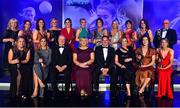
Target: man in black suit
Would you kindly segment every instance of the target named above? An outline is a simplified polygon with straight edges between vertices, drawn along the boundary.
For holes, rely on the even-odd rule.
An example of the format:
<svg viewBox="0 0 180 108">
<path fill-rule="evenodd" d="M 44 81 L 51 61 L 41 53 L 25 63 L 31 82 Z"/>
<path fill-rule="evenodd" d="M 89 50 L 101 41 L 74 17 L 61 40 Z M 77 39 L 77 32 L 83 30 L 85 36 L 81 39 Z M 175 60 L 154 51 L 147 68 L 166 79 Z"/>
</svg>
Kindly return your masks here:
<svg viewBox="0 0 180 108">
<path fill-rule="evenodd" d="M 177 42 L 177 35 L 175 30 L 174 29 L 170 29 L 169 27 L 170 23 L 169 20 L 164 20 L 163 23 L 163 28 L 162 29 L 158 29 L 155 34 L 154 40 L 153 41 L 155 48 L 159 48 L 160 46 L 160 42 L 162 38 L 167 38 L 169 41 L 169 47 L 173 49 L 173 44 L 174 46 Z"/>
<path fill-rule="evenodd" d="M 109 38 L 107 36 L 103 36 L 102 39 L 102 45 L 101 45 L 97 47 L 96 46 L 95 53 L 95 69 L 93 75 L 93 83 L 95 94 L 96 95 L 98 95 L 99 83 L 99 76 L 102 74 L 104 76 L 108 75 L 109 73 L 110 77 L 110 90 L 113 92 L 111 92 L 113 97 L 115 96 L 116 80 L 116 76 L 114 64 L 114 60 L 115 52 L 113 47 L 109 46 Z"/>
<path fill-rule="evenodd" d="M 52 74 L 51 78 L 53 91 L 53 98 L 56 95 L 57 89 L 58 75 L 60 74 L 64 74 L 65 86 L 65 91 L 68 96 L 70 85 L 70 75 L 71 69 L 72 57 L 72 53 L 71 49 L 69 45 L 65 45 L 65 37 L 62 35 L 60 35 L 58 39 L 58 41 L 59 45 L 58 45 L 54 48 L 52 50 Z"/>
</svg>

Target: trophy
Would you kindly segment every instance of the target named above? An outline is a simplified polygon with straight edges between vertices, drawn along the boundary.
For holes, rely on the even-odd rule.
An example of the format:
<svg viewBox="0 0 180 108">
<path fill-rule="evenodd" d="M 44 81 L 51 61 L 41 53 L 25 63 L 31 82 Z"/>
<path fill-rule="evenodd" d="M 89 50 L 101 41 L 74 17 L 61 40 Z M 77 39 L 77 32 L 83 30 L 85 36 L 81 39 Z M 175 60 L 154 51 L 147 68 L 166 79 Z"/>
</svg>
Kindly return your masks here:
<svg viewBox="0 0 180 108">
<path fill-rule="evenodd" d="M 141 67 L 142 63 L 143 55 L 139 53 L 139 54 L 136 55 L 137 66 L 140 67 Z"/>
<path fill-rule="evenodd" d="M 161 29 L 158 29 L 157 32 L 158 40 L 161 40 Z"/>
</svg>

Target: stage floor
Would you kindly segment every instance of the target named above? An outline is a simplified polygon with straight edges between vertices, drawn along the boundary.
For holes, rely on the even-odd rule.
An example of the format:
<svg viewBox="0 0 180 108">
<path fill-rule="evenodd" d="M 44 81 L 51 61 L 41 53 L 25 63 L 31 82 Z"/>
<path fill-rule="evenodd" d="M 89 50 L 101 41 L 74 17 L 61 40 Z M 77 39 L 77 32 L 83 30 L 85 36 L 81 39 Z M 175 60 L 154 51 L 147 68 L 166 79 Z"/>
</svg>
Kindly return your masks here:
<svg viewBox="0 0 180 108">
<path fill-rule="evenodd" d="M 160 100 L 160 99 L 155 98 L 154 96 L 146 98 L 147 97 L 142 98 L 144 97 L 139 98 L 137 97 L 132 97 L 131 99 L 127 99 L 124 93 L 122 92 L 119 93 L 116 98 L 110 98 L 110 93 L 109 91 L 103 92 L 100 93 L 99 97 L 92 96 L 90 97 L 85 97 L 83 98 L 78 96 L 74 94 L 73 92 L 69 98 L 66 98 L 64 94 L 62 92 L 58 94 L 56 98 L 53 100 L 47 96 L 47 97 L 42 99 L 42 98 L 29 99 L 25 101 L 23 101 L 19 99 L 15 100 L 11 100 L 8 96 L 8 92 L 6 91 L 0 91 L 0 106 L 3 107 L 9 107 L 13 106 L 18 107 L 51 107 L 61 107 L 97 107 L 132 107 L 180 107 L 180 92 L 175 92 L 174 95 L 174 100 L 170 100 L 165 98 Z"/>
</svg>

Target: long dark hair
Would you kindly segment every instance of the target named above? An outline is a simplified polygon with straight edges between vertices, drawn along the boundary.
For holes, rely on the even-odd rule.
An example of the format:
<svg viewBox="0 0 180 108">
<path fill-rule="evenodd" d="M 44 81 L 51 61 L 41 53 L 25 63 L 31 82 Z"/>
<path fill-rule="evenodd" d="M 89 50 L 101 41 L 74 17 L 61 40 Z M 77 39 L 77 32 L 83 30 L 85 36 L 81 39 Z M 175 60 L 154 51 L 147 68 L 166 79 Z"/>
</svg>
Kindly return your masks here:
<svg viewBox="0 0 180 108">
<path fill-rule="evenodd" d="M 64 21 L 64 25 L 66 22 L 67 21 L 71 22 L 70 23 L 71 28 L 72 26 L 72 20 L 70 18 L 66 18 Z"/>
<path fill-rule="evenodd" d="M 96 21 L 96 27 L 98 23 L 99 20 L 102 24 L 103 27 L 104 23 L 102 18 L 101 18 L 97 18 Z"/>
<path fill-rule="evenodd" d="M 25 25 L 28 21 L 30 24 L 30 29 L 32 25 L 32 24 L 30 20 L 24 20 L 23 24 L 23 28 L 25 28 Z"/>
<path fill-rule="evenodd" d="M 44 24 L 43 29 L 44 30 L 46 30 L 46 27 L 45 22 L 43 18 L 39 18 L 36 23 L 36 29 L 39 30 L 40 30 L 39 26 L 39 22 L 42 20 Z"/>
<path fill-rule="evenodd" d="M 139 25 L 140 30 L 142 28 L 141 23 L 143 20 L 144 22 L 145 26 L 146 24 L 146 29 L 149 30 L 150 29 L 148 24 L 147 20 L 143 19 L 141 19 Z"/>
<path fill-rule="evenodd" d="M 148 40 L 148 48 L 152 48 L 149 36 L 144 36 L 139 40 L 140 42 L 141 47 L 143 44 L 143 38 L 147 38 Z"/>
</svg>

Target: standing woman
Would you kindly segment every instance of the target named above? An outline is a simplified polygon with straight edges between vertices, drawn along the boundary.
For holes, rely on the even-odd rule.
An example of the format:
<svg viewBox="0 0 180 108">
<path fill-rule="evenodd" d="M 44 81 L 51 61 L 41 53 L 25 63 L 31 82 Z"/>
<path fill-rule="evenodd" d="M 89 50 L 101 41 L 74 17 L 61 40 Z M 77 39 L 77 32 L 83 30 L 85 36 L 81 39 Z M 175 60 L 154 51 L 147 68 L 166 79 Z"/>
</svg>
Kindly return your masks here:
<svg viewBox="0 0 180 108">
<path fill-rule="evenodd" d="M 16 45 L 12 48 L 9 50 L 8 57 L 8 61 L 10 65 L 9 66 L 11 75 L 10 88 L 11 97 L 13 98 L 20 95 L 21 93 L 21 98 L 23 99 L 27 99 L 26 98 L 31 91 L 31 86 L 30 82 L 32 81 L 32 74 L 29 70 L 29 66 L 28 64 L 30 57 L 30 50 L 26 49 L 25 46 L 25 41 L 23 37 L 19 37 L 16 42 Z M 20 84 L 21 86 L 21 91 L 20 88 Z"/>
<path fill-rule="evenodd" d="M 151 48 L 150 41 L 151 40 L 147 37 L 146 36 L 142 37 L 141 47 L 139 48 L 135 51 L 137 60 L 138 62 L 138 68 L 136 72 L 136 79 L 135 79 L 137 87 L 139 88 L 139 95 L 141 96 L 145 89 L 147 86 L 147 88 L 153 84 L 154 78 L 154 70 L 153 66 L 155 62 L 155 49 Z"/>
<path fill-rule="evenodd" d="M 30 54 L 31 52 L 30 57 L 31 55 L 30 59 L 29 64 L 31 66 L 31 70 L 32 72 L 34 57 L 34 52 L 33 39 L 32 40 L 33 34 L 31 28 L 31 22 L 28 20 L 26 20 L 24 21 L 23 30 L 20 30 L 18 34 L 18 37 L 23 37 L 25 40 L 26 46 L 29 50 L 30 48 Z"/>
<path fill-rule="evenodd" d="M 135 54 L 132 48 L 133 47 L 128 47 L 127 39 L 126 38 L 122 38 L 121 43 L 122 44 L 121 48 L 118 48 L 115 53 L 115 63 L 117 67 L 118 75 L 118 76 L 122 76 L 120 77 L 125 80 L 126 87 L 127 91 L 127 96 L 130 97 L 132 93 L 131 94 L 131 89 L 129 89 L 133 87 L 131 87 L 132 85 L 132 83 L 134 79 L 134 72 L 133 63 L 135 56 Z"/>
<path fill-rule="evenodd" d="M 92 80 L 93 64 L 94 60 L 95 56 L 94 58 L 94 53 L 92 49 L 88 48 L 88 39 L 86 38 L 80 38 L 80 47 L 74 50 L 73 55 L 73 61 L 75 65 L 74 69 L 75 71 L 75 76 L 77 87 L 77 93 L 81 95 L 79 96 L 88 96 L 92 94 Z"/>
<path fill-rule="evenodd" d="M 135 31 L 133 30 L 132 25 L 132 21 L 128 20 L 127 20 L 125 24 L 126 26 L 126 28 L 123 34 L 123 37 L 126 37 L 128 42 L 128 46 L 131 46 L 135 51 L 136 47 L 136 44 L 135 43 L 137 39 L 137 36 Z"/>
<path fill-rule="evenodd" d="M 150 41 L 152 44 L 153 40 L 153 35 L 151 29 L 149 27 L 148 23 L 145 19 L 141 19 L 139 26 L 138 34 L 138 38 L 139 42 L 141 42 L 143 36 L 146 36 L 150 38 Z M 138 44 L 140 45 L 140 43 Z"/>
<path fill-rule="evenodd" d="M 103 28 L 103 23 L 104 25 L 103 19 L 99 18 L 96 20 L 96 27 L 97 27 L 93 32 L 93 43 L 97 46 L 101 45 L 101 41 L 103 36 L 108 36 L 108 32 L 107 29 Z"/>
<path fill-rule="evenodd" d="M 72 22 L 70 18 L 66 18 L 64 22 L 65 26 L 66 27 L 62 28 L 61 33 L 61 35 L 65 36 L 66 40 L 66 44 L 71 46 L 71 48 L 74 48 L 75 32 L 75 29 L 72 28 Z"/>
<path fill-rule="evenodd" d="M 44 95 L 44 89 L 45 85 L 44 82 L 47 78 L 49 70 L 49 66 L 51 61 L 51 55 L 52 51 L 51 50 L 48 46 L 47 40 L 46 38 L 42 38 L 41 40 L 40 38 L 40 42 L 38 48 L 35 52 L 34 61 L 34 70 L 33 74 L 34 84 L 34 91 L 31 97 L 33 98 L 37 97 L 38 93 L 38 86 L 40 86 L 39 95 L 39 97 L 43 97 Z"/>
<path fill-rule="evenodd" d="M 58 38 L 60 34 L 61 30 L 60 32 L 61 29 L 57 27 L 58 25 L 58 20 L 56 18 L 52 18 L 51 22 L 50 23 L 51 27 L 47 32 L 48 39 L 49 41 L 49 45 L 51 49 L 54 47 L 56 47 L 54 46 L 58 44 Z"/>
<path fill-rule="evenodd" d="M 39 18 L 36 23 L 36 28 L 33 32 L 33 37 L 34 49 L 37 50 L 38 48 L 39 43 L 40 43 L 41 38 L 45 38 L 43 37 L 47 38 L 46 26 L 45 23 L 44 19 L 40 18 Z"/>
<path fill-rule="evenodd" d="M 122 34 L 119 29 L 119 25 L 118 27 L 119 23 L 117 20 L 115 20 L 112 22 L 110 36 L 111 36 L 110 39 L 110 43 L 111 45 L 115 50 L 118 49 L 120 39 Z"/>
<path fill-rule="evenodd" d="M 18 31 L 19 33 L 18 26 L 18 20 L 14 18 L 10 19 L 8 23 L 7 28 L 3 35 L 3 39 L 2 40 L 5 45 L 4 49 L 3 60 L 3 66 L 4 70 L 8 71 L 8 53 L 11 47 L 12 48 L 14 46 L 16 39 L 18 36 Z"/>
<path fill-rule="evenodd" d="M 24 21 L 23 30 L 20 30 L 18 34 L 19 37 L 23 37 L 25 39 L 26 45 L 27 48 L 32 49 L 33 47 L 33 42 L 32 37 L 33 33 L 32 35 L 31 24 L 32 23 L 28 20 L 26 20 Z"/>
<path fill-rule="evenodd" d="M 173 99 L 173 92 L 171 84 L 171 76 L 173 72 L 172 63 L 173 65 L 174 57 L 174 51 L 170 48 L 169 48 L 168 44 L 169 46 L 168 40 L 165 38 L 164 37 L 161 41 L 161 47 L 159 51 L 159 60 L 157 72 L 158 72 L 158 97 L 160 97 L 160 98 L 164 96 L 166 96 L 171 99 Z"/>
</svg>

